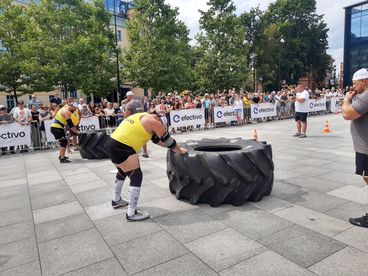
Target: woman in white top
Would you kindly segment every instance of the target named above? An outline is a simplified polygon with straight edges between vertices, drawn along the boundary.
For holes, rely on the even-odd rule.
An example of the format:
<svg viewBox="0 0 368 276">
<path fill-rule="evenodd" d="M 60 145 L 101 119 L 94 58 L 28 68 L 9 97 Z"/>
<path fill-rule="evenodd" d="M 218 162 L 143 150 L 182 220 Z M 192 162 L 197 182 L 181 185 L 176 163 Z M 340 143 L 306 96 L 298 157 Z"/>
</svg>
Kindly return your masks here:
<svg viewBox="0 0 368 276">
<path fill-rule="evenodd" d="M 242 123 L 243 104 L 242 100 L 239 98 L 238 94 L 235 94 L 234 96 L 234 100 L 233 104 L 234 110 L 237 120 L 237 126 L 242 125 L 243 121 Z"/>
<path fill-rule="evenodd" d="M 107 105 L 107 107 L 103 110 L 105 114 L 106 119 L 107 127 L 115 127 L 115 118 L 116 114 L 115 113 L 115 109 L 113 108 L 113 104 L 110 102 L 108 102 Z"/>
</svg>

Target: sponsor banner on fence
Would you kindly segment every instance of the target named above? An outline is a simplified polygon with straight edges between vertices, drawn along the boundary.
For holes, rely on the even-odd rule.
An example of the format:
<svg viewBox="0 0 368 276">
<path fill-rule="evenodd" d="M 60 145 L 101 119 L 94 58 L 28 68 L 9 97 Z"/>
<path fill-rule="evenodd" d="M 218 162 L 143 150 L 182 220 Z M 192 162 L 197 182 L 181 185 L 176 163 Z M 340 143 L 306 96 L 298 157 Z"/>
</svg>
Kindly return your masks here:
<svg viewBox="0 0 368 276">
<path fill-rule="evenodd" d="M 322 98 L 317 100 L 315 99 L 310 99 L 309 102 L 309 108 L 310 108 L 309 112 L 325 111 L 326 109 L 326 98 Z"/>
<path fill-rule="evenodd" d="M 337 97 L 332 97 L 331 100 L 331 112 L 338 113 L 336 112 L 341 112 L 341 108 L 342 102 L 344 98 L 342 96 L 341 98 Z"/>
<path fill-rule="evenodd" d="M 28 124 L 27 126 L 23 126 L 18 123 L 10 123 L 12 124 L 1 125 L 0 128 L 0 147 L 18 146 L 21 145 L 31 145 L 31 140 L 30 127 Z"/>
<path fill-rule="evenodd" d="M 98 117 L 94 116 L 87 118 L 82 118 L 79 125 L 80 127 L 80 131 L 83 131 L 96 130 L 100 129 L 99 122 L 99 121 Z"/>
<path fill-rule="evenodd" d="M 47 142 L 52 142 L 56 141 L 52 133 L 51 132 L 51 125 L 53 124 L 54 120 L 45 120 L 44 123 L 45 127 L 46 139 Z"/>
<path fill-rule="evenodd" d="M 170 112 L 170 116 L 171 126 L 175 128 L 175 127 L 192 126 L 201 125 L 205 124 L 205 118 L 204 109 L 190 109 L 186 110 L 175 110 Z"/>
<path fill-rule="evenodd" d="M 214 107 L 214 122 L 216 123 L 220 123 L 224 122 L 229 123 L 233 121 L 237 121 L 237 119 L 235 111 L 233 106 L 230 106 L 226 107 Z M 241 110 L 241 117 L 243 120 L 243 110 Z"/>
<path fill-rule="evenodd" d="M 262 103 L 260 104 L 252 104 L 251 107 L 251 117 L 252 119 L 259 118 L 273 117 L 277 116 L 277 114 L 276 105 L 271 103 Z"/>
</svg>

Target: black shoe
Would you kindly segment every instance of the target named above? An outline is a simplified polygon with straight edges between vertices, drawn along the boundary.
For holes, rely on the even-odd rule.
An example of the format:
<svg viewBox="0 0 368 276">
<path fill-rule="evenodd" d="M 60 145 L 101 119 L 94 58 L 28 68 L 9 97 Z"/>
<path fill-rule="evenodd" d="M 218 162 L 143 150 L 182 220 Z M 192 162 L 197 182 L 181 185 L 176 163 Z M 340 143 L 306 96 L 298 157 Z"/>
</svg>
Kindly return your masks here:
<svg viewBox="0 0 368 276">
<path fill-rule="evenodd" d="M 142 157 L 147 158 L 149 158 L 149 155 L 147 154 L 143 154 Z"/>
<path fill-rule="evenodd" d="M 358 218 L 349 218 L 349 222 L 354 225 L 356 226 L 368 228 L 368 214 L 367 214 L 363 216 Z"/>
<path fill-rule="evenodd" d="M 298 137 L 301 138 L 306 138 L 308 137 L 304 134 L 302 134 Z"/>
<path fill-rule="evenodd" d="M 301 133 L 297 133 L 292 136 L 297 137 L 301 136 Z"/>
<path fill-rule="evenodd" d="M 16 154 L 17 153 L 13 150 L 9 152 L 12 154 Z"/>
<path fill-rule="evenodd" d="M 71 163 L 71 161 L 65 158 L 61 159 L 60 158 L 60 163 Z"/>
<path fill-rule="evenodd" d="M 63 159 L 68 159 L 70 158 L 66 156 L 65 155 Z M 61 159 L 60 155 L 59 157 L 58 157 L 60 161 Z"/>
</svg>

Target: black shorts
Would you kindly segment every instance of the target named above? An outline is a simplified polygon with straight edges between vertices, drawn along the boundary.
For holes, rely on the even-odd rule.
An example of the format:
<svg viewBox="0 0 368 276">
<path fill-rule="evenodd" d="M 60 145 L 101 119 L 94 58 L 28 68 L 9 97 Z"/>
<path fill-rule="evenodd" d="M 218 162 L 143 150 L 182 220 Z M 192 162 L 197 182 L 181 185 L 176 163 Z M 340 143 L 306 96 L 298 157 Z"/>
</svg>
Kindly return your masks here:
<svg viewBox="0 0 368 276">
<path fill-rule="evenodd" d="M 307 113 L 301 112 L 296 112 L 295 115 L 295 121 L 299 121 L 306 122 L 307 120 L 308 113 L 306 112 Z"/>
<path fill-rule="evenodd" d="M 131 147 L 125 144 L 119 142 L 114 139 L 110 138 L 108 144 L 107 148 L 111 161 L 115 164 L 120 164 L 127 160 L 129 156 L 136 154 L 135 150 Z"/>
<path fill-rule="evenodd" d="M 368 155 L 356 152 L 356 174 L 359 175 L 364 176 L 368 176 Z"/>
<path fill-rule="evenodd" d="M 66 134 L 64 129 L 51 127 L 51 133 L 54 135 L 55 139 L 55 140 L 59 141 L 60 146 L 62 147 L 66 147 L 67 145 L 67 141 Z"/>
</svg>

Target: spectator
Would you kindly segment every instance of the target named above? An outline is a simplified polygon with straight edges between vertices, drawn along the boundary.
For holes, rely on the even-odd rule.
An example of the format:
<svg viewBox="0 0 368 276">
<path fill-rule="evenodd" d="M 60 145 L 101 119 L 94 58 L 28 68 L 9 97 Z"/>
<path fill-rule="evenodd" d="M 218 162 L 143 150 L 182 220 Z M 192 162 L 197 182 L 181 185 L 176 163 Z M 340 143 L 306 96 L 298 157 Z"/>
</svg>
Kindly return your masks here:
<svg viewBox="0 0 368 276">
<path fill-rule="evenodd" d="M 92 114 L 94 114 L 94 113 L 96 106 L 94 102 L 92 100 L 88 105 L 88 107 Z"/>
<path fill-rule="evenodd" d="M 116 123 L 115 118 L 116 114 L 115 113 L 115 109 L 113 108 L 113 104 L 110 102 L 108 102 L 107 105 L 107 107 L 103 110 L 105 114 L 106 123 L 107 127 L 115 127 Z"/>
<path fill-rule="evenodd" d="M 234 101 L 233 105 L 235 114 L 237 119 L 237 124 L 238 126 L 242 125 L 242 120 L 243 104 L 242 100 L 239 98 L 238 94 L 235 94 L 234 97 Z"/>
<path fill-rule="evenodd" d="M 2 106 L 0 108 L 0 125 L 4 125 L 9 124 L 14 122 L 14 119 L 12 114 L 8 114 L 7 111 L 6 107 Z M 3 147 L 2 146 L 0 155 L 5 155 L 7 152 L 7 147 Z M 15 154 L 14 146 L 10 146 L 9 149 L 9 150 L 11 154 Z"/>
<path fill-rule="evenodd" d="M 97 117 L 98 117 L 100 128 L 106 128 L 106 123 L 104 111 L 101 109 L 99 105 L 97 105 L 95 109 L 95 111 L 94 115 Z"/>
<path fill-rule="evenodd" d="M 243 100 L 243 105 L 244 121 L 245 123 L 249 123 L 251 120 L 251 102 L 249 98 L 249 93 L 245 93 L 242 100 Z"/>
<path fill-rule="evenodd" d="M 12 110 L 12 114 L 14 118 L 15 122 L 16 122 L 23 126 L 29 125 L 29 123 L 32 119 L 32 115 L 29 109 L 25 107 L 24 100 L 23 102 L 22 100 L 18 102 L 18 107 L 17 107 Z M 28 151 L 28 147 L 27 145 L 24 145 L 20 146 L 20 151 L 21 153 L 26 152 Z"/>
<path fill-rule="evenodd" d="M 27 107 L 30 109 L 33 106 L 31 105 L 35 105 L 37 110 L 41 109 L 40 108 L 41 103 L 38 99 L 37 101 L 37 98 L 35 94 L 32 94 L 31 98 L 32 99 L 28 101 Z"/>
<path fill-rule="evenodd" d="M 35 105 L 32 105 L 30 110 L 32 118 L 30 122 L 31 132 L 31 138 L 33 149 L 40 149 L 41 147 L 41 143 L 39 125 L 39 116 L 40 112 L 37 110 Z"/>
<path fill-rule="evenodd" d="M 57 92 L 55 92 L 54 96 L 51 98 L 50 103 L 53 103 L 57 105 L 60 105 L 62 101 L 59 96 L 59 93 Z"/>
<path fill-rule="evenodd" d="M 83 103 L 85 104 L 82 104 L 82 108 L 80 112 L 81 112 L 81 117 L 84 118 L 88 118 L 93 116 L 93 114 L 89 108 L 87 104 Z"/>
<path fill-rule="evenodd" d="M 342 114 L 344 119 L 352 121 L 350 127 L 356 159 L 355 157 L 356 170 L 355 173 L 362 176 L 364 181 L 368 186 L 368 108 L 368 69 L 361 69 L 353 74 L 353 80 L 354 92 L 348 92 L 345 96 L 342 107 Z M 349 222 L 354 225 L 362 227 L 368 228 L 368 214 L 365 215 L 357 218 L 350 218 Z M 356 101 L 352 101 L 354 97 Z"/>
<path fill-rule="evenodd" d="M 302 84 L 297 85 L 297 92 L 295 100 L 295 112 L 296 110 L 295 117 L 296 125 L 297 129 L 297 133 L 293 136 L 301 138 L 306 138 L 307 124 L 307 118 L 309 110 L 309 95 L 308 91 L 304 88 Z"/>
<path fill-rule="evenodd" d="M 51 113 L 50 111 L 46 106 L 42 107 L 39 116 L 40 127 L 41 141 L 41 148 L 47 148 L 47 143 L 45 125 L 45 121 L 51 119 Z"/>
<path fill-rule="evenodd" d="M 83 104 L 85 104 L 85 99 L 84 98 L 80 98 L 79 100 L 78 109 L 81 111 L 83 107 Z"/>
</svg>

